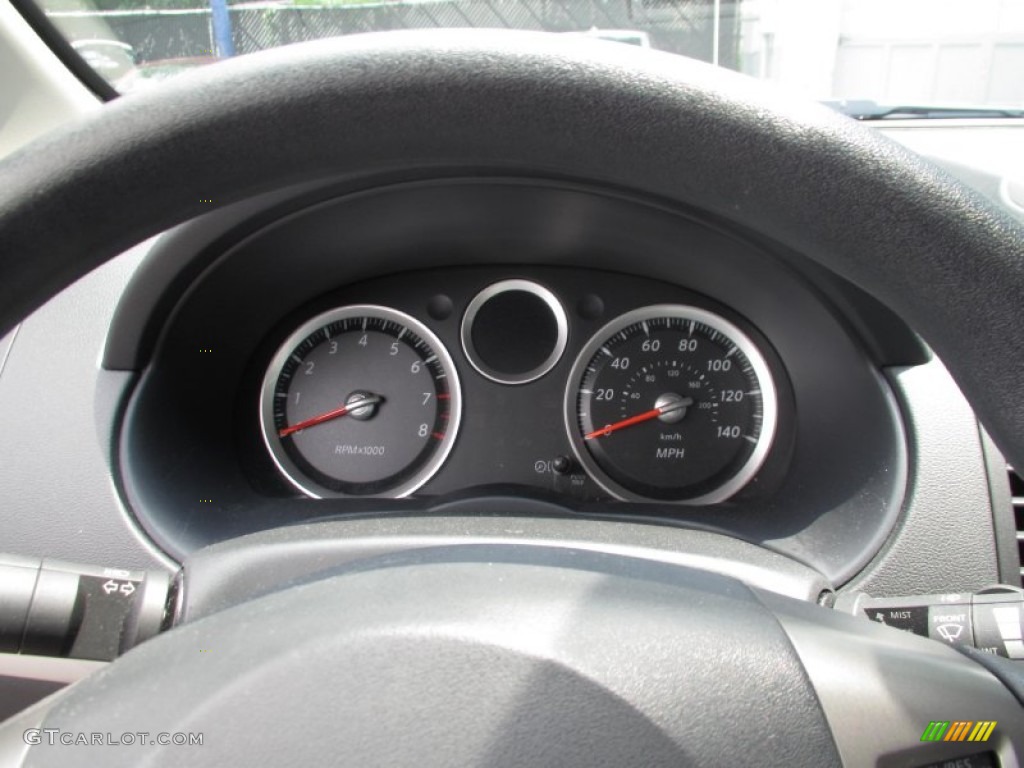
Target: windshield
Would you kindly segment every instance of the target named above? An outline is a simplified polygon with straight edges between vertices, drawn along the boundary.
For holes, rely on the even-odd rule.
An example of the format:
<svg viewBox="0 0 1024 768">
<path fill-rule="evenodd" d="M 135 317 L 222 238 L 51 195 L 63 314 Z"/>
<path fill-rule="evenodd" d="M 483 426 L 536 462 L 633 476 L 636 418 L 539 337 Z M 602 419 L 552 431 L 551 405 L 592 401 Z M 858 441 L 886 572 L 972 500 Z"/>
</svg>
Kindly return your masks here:
<svg viewBox="0 0 1024 768">
<path fill-rule="evenodd" d="M 454 27 L 527 29 L 588 37 L 693 57 L 783 85 L 861 117 L 961 117 L 987 114 L 979 108 L 998 107 L 996 115 L 1016 116 L 1024 101 L 1024 3 L 1019 0 L 718 0 L 272 0 L 252 2 L 225 0 L 41 0 L 46 15 L 82 58 L 121 93 L 153 85 L 186 70 L 227 58 L 301 41 L 383 30 Z"/>
</svg>

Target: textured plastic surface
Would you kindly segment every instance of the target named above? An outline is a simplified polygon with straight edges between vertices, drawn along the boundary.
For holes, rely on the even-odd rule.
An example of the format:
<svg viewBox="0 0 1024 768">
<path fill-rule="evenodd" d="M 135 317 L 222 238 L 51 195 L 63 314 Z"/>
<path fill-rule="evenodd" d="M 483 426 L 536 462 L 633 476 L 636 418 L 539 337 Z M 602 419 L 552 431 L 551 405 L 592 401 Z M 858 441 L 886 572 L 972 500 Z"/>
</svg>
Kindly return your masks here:
<svg viewBox="0 0 1024 768">
<path fill-rule="evenodd" d="M 329 180 L 286 187 L 219 208 L 173 229 L 157 240 L 126 287 L 112 322 L 104 353 L 104 367 L 114 370 L 142 370 L 150 361 L 160 333 L 189 284 L 222 255 L 223 251 L 275 220 L 345 192 L 347 186 Z M 875 362 L 880 365 L 913 365 L 927 362 L 930 354 L 918 337 L 891 309 L 817 263 L 790 251 L 784 258 L 844 313 L 847 320 L 858 332 Z M 644 261 L 629 260 L 630 273 L 645 274 Z M 303 230 L 297 234 L 316 238 L 316 233 Z M 577 225 L 574 229 L 578 236 L 587 231 Z M 396 175 L 396 179 L 407 178 L 408 173 Z M 639 260 L 646 252 L 633 254 Z M 535 254 L 522 254 L 528 258 L 535 258 Z M 765 250 L 774 250 L 765 243 Z"/>
<path fill-rule="evenodd" d="M 930 720 L 974 718 L 999 721 L 988 747 L 999 753 L 1005 768 L 1015 768 L 1024 732 L 1024 710 L 997 677 L 943 645 L 781 596 L 752 591 L 733 580 L 685 568 L 566 548 L 479 547 L 471 554 L 458 547 L 407 553 L 356 564 L 338 575 L 257 599 L 184 625 L 144 645 L 49 703 L 41 726 L 70 732 L 203 732 L 203 746 L 92 746 L 87 750 L 53 744 L 30 748 L 25 766 L 132 765 L 144 754 L 147 765 L 258 765 L 299 764 L 447 766 L 812 766 L 867 765 L 906 768 L 967 755 L 977 744 L 922 744 L 919 736 Z M 150 706 L 154 688 L 161 693 L 161 707 Z M 0 728 L 0 745 L 10 738 L 9 729 Z"/>
<path fill-rule="evenodd" d="M 672 56 L 523 33 L 483 33 L 366 35 L 241 58 L 117 102 L 85 125 L 49 137 L 6 160 L 0 168 L 0 239 L 4 242 L 0 329 L 7 329 L 47 296 L 136 241 L 203 211 L 202 199 L 224 203 L 280 185 L 331 172 L 455 164 L 465 167 L 510 166 L 605 180 L 692 204 L 764 234 L 821 261 L 900 310 L 948 363 L 1004 452 L 1024 465 L 1024 417 L 1016 371 L 1024 360 L 1024 334 L 1017 310 L 1024 287 L 1021 228 L 982 199 L 904 151 L 822 107 L 792 100 L 757 83 Z M 252 162 L 252 147 L 275 147 Z M 1000 339 L 1000 345 L 978 345 L 977 338 Z M 76 163 L 65 162 L 71 145 Z M 122 216 L 107 215 L 116 204 Z"/>
<path fill-rule="evenodd" d="M 541 518 L 423 517 L 414 519 L 348 520 L 285 527 L 244 537 L 199 550 L 186 560 L 181 620 L 191 621 L 296 584 L 320 579 L 333 572 L 376 557 L 402 555 L 441 548 L 463 552 L 480 552 L 481 548 L 549 551 L 568 546 L 579 551 L 624 556 L 653 563 L 683 565 L 733 577 L 751 586 L 813 603 L 830 585 L 814 571 L 787 558 L 733 538 L 707 532 L 610 522 L 568 522 Z"/>
<path fill-rule="evenodd" d="M 960 649 L 964 654 L 986 668 L 1004 684 L 1024 708 L 1024 663 L 1004 658 L 969 647 L 965 647 Z"/>
<path fill-rule="evenodd" d="M 908 428 L 909 453 L 915 458 L 912 469 L 914 481 L 902 515 L 884 549 L 845 589 L 860 590 L 877 597 L 948 592 L 972 592 L 999 581 L 990 493 L 975 416 L 940 361 L 936 361 L 911 369 L 894 369 L 888 373 L 902 405 Z"/>
<path fill-rule="evenodd" d="M 122 397 L 132 380 L 131 374 L 98 369 L 106 334 L 118 297 L 145 249 L 141 247 L 122 256 L 66 289 L 21 324 L 0 377 L 0 428 L 5 436 L 0 452 L 0 496 L 3 500 L 1 546 L 9 552 L 144 569 L 169 568 L 167 561 L 140 532 L 124 507 L 111 477 L 114 426 Z"/>
<path fill-rule="evenodd" d="M 1012 495 L 1008 476 L 1006 460 L 983 428 L 979 428 L 982 448 L 990 491 L 993 531 L 998 567 L 998 582 L 1006 584 L 1015 584 L 1020 582 L 1022 573 L 1017 538 L 1017 528 L 1015 511 L 1012 502 Z"/>
<path fill-rule="evenodd" d="M 34 568 L 0 563 L 0 653 L 17 653 L 20 649 L 32 596 L 39 571 L 37 562 Z"/>
<path fill-rule="evenodd" d="M 997 735 L 986 746 L 1000 753 L 1005 767 L 1018 765 L 1018 756 L 1024 753 L 1024 712 L 1013 694 L 984 669 L 945 644 L 912 635 L 907 632 L 763 593 L 760 598 L 775 614 L 802 661 L 827 718 L 844 765 L 889 768 L 915 768 L 930 762 L 953 761 L 980 751 L 978 743 L 921 743 L 921 734 L 930 721 L 997 721 Z"/>
<path fill-rule="evenodd" d="M 136 765 L 144 754 L 147 765 L 251 765 L 452 766 L 596 768 L 626 766 L 838 766 L 838 758 L 815 697 L 788 642 L 772 615 L 738 582 L 693 571 L 589 553 L 533 550 L 508 558 L 498 549 L 472 563 L 450 562 L 437 550 L 429 558 L 405 557 L 254 601 L 163 634 L 77 686 L 48 713 L 44 727 L 87 732 L 204 732 L 202 747 L 32 747 L 26 766 Z"/>
<path fill-rule="evenodd" d="M 0 722 L 61 688 L 101 669 L 106 662 L 17 654 L 0 653 Z M 5 739 L 0 736 L 0 765 L 7 766 L 15 764 L 5 750 Z"/>
</svg>

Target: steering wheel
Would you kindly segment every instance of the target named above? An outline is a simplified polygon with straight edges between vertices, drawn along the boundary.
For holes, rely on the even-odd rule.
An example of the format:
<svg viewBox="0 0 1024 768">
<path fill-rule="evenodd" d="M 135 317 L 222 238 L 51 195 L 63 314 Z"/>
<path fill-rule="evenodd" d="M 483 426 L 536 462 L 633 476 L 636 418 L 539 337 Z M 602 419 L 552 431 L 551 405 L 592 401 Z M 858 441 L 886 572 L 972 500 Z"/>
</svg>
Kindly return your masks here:
<svg viewBox="0 0 1024 768">
<path fill-rule="evenodd" d="M 989 745 L 1010 766 L 1024 750 L 1024 711 L 999 674 L 948 647 L 745 586 L 726 577 L 622 555 L 588 553 L 569 547 L 454 547 L 370 560 L 183 625 L 150 641 L 0 730 L 0 742 L 31 721 L 39 727 L 100 734 L 204 732 L 203 747 L 149 746 L 32 747 L 26 765 L 279 765 L 283 764 L 559 766 L 814 765 L 922 765 L 950 754 L 918 740 L 931 719 L 997 720 L 1000 728 Z M 895 308 L 937 351 L 1008 458 L 1024 467 L 1024 312 L 1024 233 L 1013 222 L 942 173 L 843 117 L 730 73 L 656 52 L 532 34 L 472 31 L 363 35 L 256 54 L 182 76 L 152 91 L 123 97 L 76 125 L 45 137 L 0 164 L 0 333 L 78 277 L 148 236 L 216 207 L 293 183 L 341 174 L 369 178 L 392 170 L 443 168 L 587 180 L 687 206 L 805 254 Z"/>
</svg>

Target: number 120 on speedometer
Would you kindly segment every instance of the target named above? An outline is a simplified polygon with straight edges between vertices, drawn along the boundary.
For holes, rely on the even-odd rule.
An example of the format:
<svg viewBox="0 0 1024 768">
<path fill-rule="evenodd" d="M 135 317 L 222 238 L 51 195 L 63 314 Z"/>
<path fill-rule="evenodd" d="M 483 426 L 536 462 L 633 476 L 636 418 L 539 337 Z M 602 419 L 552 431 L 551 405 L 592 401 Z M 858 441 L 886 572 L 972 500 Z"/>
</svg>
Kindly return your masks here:
<svg viewBox="0 0 1024 768">
<path fill-rule="evenodd" d="M 766 459 L 777 426 L 777 393 L 767 362 L 751 339 L 730 321 L 701 308 L 679 305 L 656 305 L 624 314 L 601 329 L 585 346 L 573 367 L 565 400 L 566 423 L 573 449 L 583 466 L 607 492 L 621 499 L 651 499 L 695 504 L 719 502 L 733 495 L 751 480 Z"/>
</svg>

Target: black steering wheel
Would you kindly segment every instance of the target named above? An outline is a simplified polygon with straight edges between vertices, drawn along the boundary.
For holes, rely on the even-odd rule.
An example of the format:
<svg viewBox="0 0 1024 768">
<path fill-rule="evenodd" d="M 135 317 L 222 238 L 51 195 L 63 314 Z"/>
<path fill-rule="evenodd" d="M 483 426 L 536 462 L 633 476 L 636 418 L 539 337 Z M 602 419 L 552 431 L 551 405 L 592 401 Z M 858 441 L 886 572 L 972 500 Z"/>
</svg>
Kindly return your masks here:
<svg viewBox="0 0 1024 768">
<path fill-rule="evenodd" d="M 203 746 L 32 747 L 26 765 L 253 765 L 310 764 L 451 766 L 924 765 L 950 754 L 918 738 L 953 703 L 963 719 L 999 721 L 998 735 L 989 744 L 1008 764 L 1024 752 L 1024 712 L 1008 687 L 981 665 L 954 650 L 700 571 L 553 546 L 437 548 L 391 559 L 374 559 L 189 623 L 145 644 L 0 731 L 0 742 L 25 725 L 91 733 L 203 732 Z M 341 174 L 369 178 L 392 170 L 446 168 L 580 179 L 696 208 L 813 258 L 897 310 L 941 356 L 1001 448 L 1017 466 L 1024 466 L 1024 234 L 1018 226 L 942 173 L 824 107 L 795 101 L 752 81 L 674 56 L 542 35 L 475 31 L 370 35 L 270 51 L 181 77 L 154 91 L 121 98 L 80 123 L 36 142 L 0 164 L 0 334 L 68 283 L 154 233 L 218 206 L 290 184 Z"/>
</svg>

